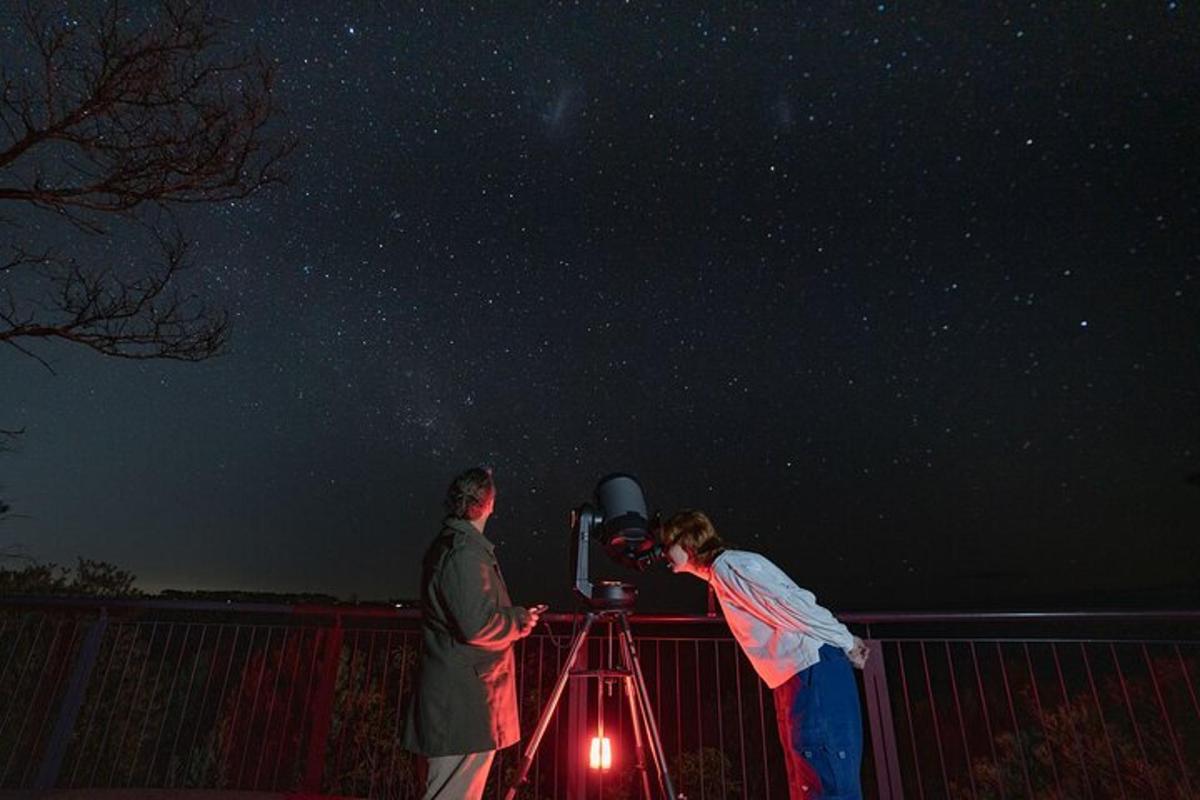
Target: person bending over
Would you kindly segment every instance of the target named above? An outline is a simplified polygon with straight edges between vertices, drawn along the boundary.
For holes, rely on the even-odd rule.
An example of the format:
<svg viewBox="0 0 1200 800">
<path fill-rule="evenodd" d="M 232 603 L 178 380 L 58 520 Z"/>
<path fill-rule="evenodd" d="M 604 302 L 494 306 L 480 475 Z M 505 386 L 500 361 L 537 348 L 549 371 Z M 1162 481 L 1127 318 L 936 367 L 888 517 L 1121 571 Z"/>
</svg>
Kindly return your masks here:
<svg viewBox="0 0 1200 800">
<path fill-rule="evenodd" d="M 675 514 L 663 525 L 662 542 L 673 573 L 689 573 L 709 583 L 719 601 L 724 618 L 747 657 L 763 681 L 773 690 L 780 741 L 785 757 L 791 800 L 860 800 L 862 796 L 860 769 L 862 750 L 862 723 L 857 687 L 851 666 L 863 668 L 868 654 L 867 646 L 829 611 L 818 604 L 813 593 L 798 586 L 781 569 L 761 554 L 728 548 L 705 513 L 686 509 Z"/>
</svg>

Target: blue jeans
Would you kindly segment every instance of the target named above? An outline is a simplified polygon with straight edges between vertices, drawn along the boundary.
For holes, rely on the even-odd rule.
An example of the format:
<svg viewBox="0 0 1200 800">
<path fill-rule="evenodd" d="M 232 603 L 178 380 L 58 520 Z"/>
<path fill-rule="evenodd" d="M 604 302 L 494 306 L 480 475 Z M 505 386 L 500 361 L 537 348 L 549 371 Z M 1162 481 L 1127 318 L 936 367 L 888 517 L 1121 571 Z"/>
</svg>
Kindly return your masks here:
<svg viewBox="0 0 1200 800">
<path fill-rule="evenodd" d="M 842 650 L 829 644 L 820 647 L 820 661 L 799 672 L 774 690 L 775 706 L 781 744 L 785 755 L 791 800 L 861 800 L 862 721 L 857 687 L 851 664 Z"/>
</svg>

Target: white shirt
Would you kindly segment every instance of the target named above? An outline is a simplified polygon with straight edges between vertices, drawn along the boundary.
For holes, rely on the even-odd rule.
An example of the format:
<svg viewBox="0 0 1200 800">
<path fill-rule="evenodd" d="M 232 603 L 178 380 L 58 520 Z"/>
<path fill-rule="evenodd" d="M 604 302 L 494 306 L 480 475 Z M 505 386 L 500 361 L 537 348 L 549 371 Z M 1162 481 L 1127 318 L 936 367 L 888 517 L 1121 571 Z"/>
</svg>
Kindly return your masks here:
<svg viewBox="0 0 1200 800">
<path fill-rule="evenodd" d="M 817 663 L 820 645 L 828 643 L 848 651 L 853 647 L 853 635 L 828 610 L 817 604 L 813 593 L 798 586 L 781 570 L 764 556 L 748 551 L 726 550 L 713 561 L 710 581 L 731 631 L 759 675 L 770 688 L 776 688 L 798 672 Z"/>
</svg>

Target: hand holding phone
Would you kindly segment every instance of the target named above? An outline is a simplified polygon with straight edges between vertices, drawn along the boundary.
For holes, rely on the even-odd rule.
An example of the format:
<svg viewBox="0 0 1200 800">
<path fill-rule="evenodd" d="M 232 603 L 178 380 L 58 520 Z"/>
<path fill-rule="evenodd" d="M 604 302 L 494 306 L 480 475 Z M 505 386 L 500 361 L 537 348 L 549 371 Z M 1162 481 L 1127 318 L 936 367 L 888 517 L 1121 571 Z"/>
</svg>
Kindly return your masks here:
<svg viewBox="0 0 1200 800">
<path fill-rule="evenodd" d="M 540 604 L 524 609 L 527 613 L 518 623 L 520 627 L 519 634 L 522 637 L 530 635 L 539 622 L 539 617 L 549 606 L 545 604 Z"/>
</svg>

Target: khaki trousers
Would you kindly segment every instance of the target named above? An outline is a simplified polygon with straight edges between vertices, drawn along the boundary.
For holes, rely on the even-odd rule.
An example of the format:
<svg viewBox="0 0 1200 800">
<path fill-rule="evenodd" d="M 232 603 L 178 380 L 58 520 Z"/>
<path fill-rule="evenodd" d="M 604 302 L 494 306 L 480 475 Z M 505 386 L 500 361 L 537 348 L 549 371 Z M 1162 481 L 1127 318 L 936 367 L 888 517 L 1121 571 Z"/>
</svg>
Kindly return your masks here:
<svg viewBox="0 0 1200 800">
<path fill-rule="evenodd" d="M 495 750 L 458 755 L 431 757 L 426 758 L 427 773 L 426 784 L 422 800 L 480 800 L 483 795 L 489 770 L 495 754 Z"/>
</svg>

